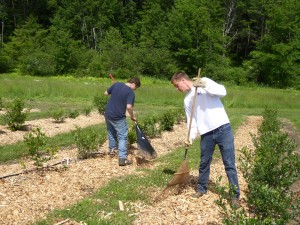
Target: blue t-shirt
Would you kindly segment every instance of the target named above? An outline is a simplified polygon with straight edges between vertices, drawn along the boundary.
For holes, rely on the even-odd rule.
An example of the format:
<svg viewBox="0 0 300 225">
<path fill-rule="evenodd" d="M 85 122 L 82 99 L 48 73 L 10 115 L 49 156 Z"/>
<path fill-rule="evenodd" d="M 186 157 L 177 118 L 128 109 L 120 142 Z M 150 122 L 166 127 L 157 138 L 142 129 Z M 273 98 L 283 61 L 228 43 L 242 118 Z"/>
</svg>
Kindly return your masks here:
<svg viewBox="0 0 300 225">
<path fill-rule="evenodd" d="M 133 90 L 125 84 L 120 82 L 116 82 L 111 86 L 107 89 L 108 94 L 110 94 L 110 98 L 106 106 L 104 115 L 106 116 L 104 117 L 110 120 L 118 120 L 126 117 L 126 112 L 127 104 L 134 106 L 135 94 Z"/>
</svg>

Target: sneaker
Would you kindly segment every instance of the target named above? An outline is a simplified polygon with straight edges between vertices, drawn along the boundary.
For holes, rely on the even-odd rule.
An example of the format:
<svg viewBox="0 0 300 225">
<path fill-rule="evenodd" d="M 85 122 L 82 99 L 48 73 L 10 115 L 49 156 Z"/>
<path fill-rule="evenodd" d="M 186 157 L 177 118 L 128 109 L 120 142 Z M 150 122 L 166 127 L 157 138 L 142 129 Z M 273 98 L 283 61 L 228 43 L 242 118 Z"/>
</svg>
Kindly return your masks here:
<svg viewBox="0 0 300 225">
<path fill-rule="evenodd" d="M 194 198 L 198 198 L 203 196 L 205 194 L 201 192 L 197 192 L 191 195 L 193 196 L 190 197 Z"/>
<path fill-rule="evenodd" d="M 119 166 L 123 166 L 130 165 L 133 163 L 131 162 L 133 161 L 129 160 L 123 158 L 119 158 Z"/>
<path fill-rule="evenodd" d="M 233 209 L 237 209 L 241 207 L 240 204 L 239 199 L 237 198 L 233 198 L 230 200 L 230 204 Z"/>
</svg>

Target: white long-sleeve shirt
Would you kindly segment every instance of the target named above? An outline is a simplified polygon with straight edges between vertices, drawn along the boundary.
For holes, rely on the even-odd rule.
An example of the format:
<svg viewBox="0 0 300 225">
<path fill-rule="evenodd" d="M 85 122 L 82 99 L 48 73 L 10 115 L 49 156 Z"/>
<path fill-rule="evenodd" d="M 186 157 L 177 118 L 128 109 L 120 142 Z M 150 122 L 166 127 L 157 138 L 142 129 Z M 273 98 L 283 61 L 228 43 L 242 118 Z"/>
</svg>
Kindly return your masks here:
<svg viewBox="0 0 300 225">
<path fill-rule="evenodd" d="M 229 119 L 220 98 L 226 96 L 226 90 L 224 86 L 217 83 L 209 78 L 203 77 L 202 80 L 206 82 L 206 88 L 197 88 L 197 94 L 192 121 L 190 136 L 191 139 L 194 140 L 198 133 L 202 135 L 215 129 L 227 123 L 229 123 Z M 184 106 L 186 114 L 188 129 L 190 123 L 190 119 L 195 91 L 194 86 L 186 95 L 184 101 Z"/>
</svg>

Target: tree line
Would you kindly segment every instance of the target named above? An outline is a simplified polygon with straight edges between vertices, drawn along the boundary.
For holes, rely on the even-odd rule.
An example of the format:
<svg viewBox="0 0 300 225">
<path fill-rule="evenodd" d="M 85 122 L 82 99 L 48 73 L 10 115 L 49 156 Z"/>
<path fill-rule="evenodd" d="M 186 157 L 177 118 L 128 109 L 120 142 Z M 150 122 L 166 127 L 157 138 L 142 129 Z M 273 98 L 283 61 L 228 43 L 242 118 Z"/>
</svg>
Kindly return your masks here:
<svg viewBox="0 0 300 225">
<path fill-rule="evenodd" d="M 113 73 L 116 77 L 125 78 L 132 75 L 143 75 L 169 79 L 176 70 L 183 70 L 191 75 L 196 75 L 198 67 L 202 68 L 203 74 L 219 81 L 226 81 L 242 85 L 251 83 L 282 88 L 300 88 L 300 56 L 299 52 L 300 40 L 300 1 L 294 0 L 210 0 L 96 0 L 38 0 L 0 0 L 0 19 L 1 25 L 0 48 L 0 73 L 15 71 L 25 74 L 44 76 L 50 76 L 64 74 L 73 74 L 77 76 L 84 76 L 107 77 L 107 73 Z"/>
</svg>

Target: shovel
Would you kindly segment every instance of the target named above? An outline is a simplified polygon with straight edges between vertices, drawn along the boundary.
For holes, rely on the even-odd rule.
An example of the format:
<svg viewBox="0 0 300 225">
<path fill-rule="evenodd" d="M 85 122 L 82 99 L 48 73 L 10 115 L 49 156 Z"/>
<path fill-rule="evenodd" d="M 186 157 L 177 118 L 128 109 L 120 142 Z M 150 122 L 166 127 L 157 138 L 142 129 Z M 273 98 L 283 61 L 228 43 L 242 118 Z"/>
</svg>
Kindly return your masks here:
<svg viewBox="0 0 300 225">
<path fill-rule="evenodd" d="M 157 157 L 157 153 L 156 152 L 145 135 L 140 128 L 137 122 L 135 122 L 136 126 L 137 141 L 137 145 L 140 153 L 145 159 L 150 160 L 148 159 L 153 159 Z"/>
<path fill-rule="evenodd" d="M 174 172 L 174 176 L 167 186 L 173 186 L 179 184 L 186 184 L 189 178 L 189 169 L 188 162 L 187 158 L 188 146 L 185 147 L 184 160 L 179 168 L 175 174 Z M 193 100 L 191 114 L 189 123 L 189 127 L 188 132 L 187 141 L 189 141 L 193 115 L 194 114 L 194 110 L 197 93 L 197 87 L 195 87 L 195 91 Z M 201 70 L 199 67 L 198 72 L 198 79 L 200 78 L 200 74 Z"/>
<path fill-rule="evenodd" d="M 111 79 L 114 84 L 116 81 L 111 72 L 109 75 L 109 76 Z"/>
</svg>

